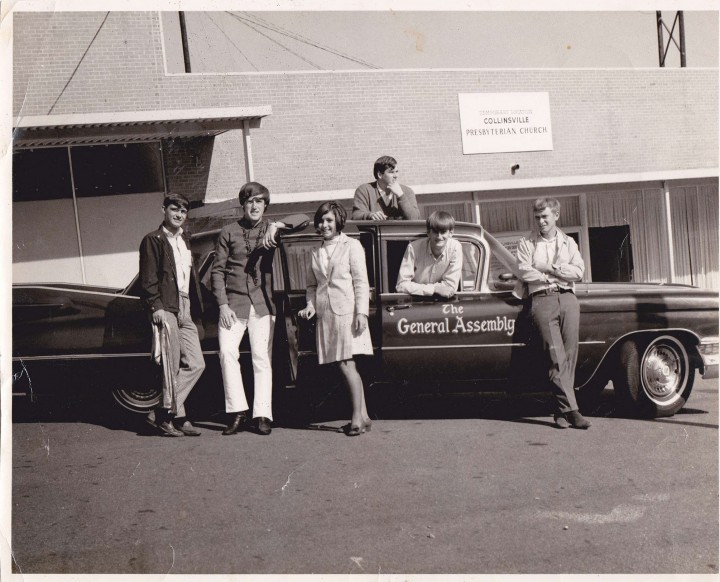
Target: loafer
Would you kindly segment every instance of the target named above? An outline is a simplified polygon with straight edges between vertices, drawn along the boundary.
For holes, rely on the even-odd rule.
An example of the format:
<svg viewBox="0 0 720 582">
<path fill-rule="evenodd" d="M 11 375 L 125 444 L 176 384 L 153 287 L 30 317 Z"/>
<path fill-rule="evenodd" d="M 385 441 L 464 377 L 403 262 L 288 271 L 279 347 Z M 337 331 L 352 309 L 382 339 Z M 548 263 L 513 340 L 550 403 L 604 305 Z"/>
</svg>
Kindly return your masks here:
<svg viewBox="0 0 720 582">
<path fill-rule="evenodd" d="M 569 423 L 573 428 L 580 429 L 587 429 L 591 426 L 591 422 L 581 415 L 579 411 L 575 410 L 565 414 L 565 417 Z"/>
<path fill-rule="evenodd" d="M 271 425 L 271 421 L 265 417 L 258 417 L 257 424 L 256 428 L 258 433 L 262 435 L 269 435 L 272 429 Z"/>
<path fill-rule="evenodd" d="M 563 414 L 556 414 L 554 417 L 554 421 L 557 428 L 561 429 L 565 429 L 569 427 L 570 425 L 569 423 Z"/>
<path fill-rule="evenodd" d="M 176 428 L 174 426 L 171 421 L 166 421 L 157 424 L 157 428 L 165 435 L 175 437 L 180 437 L 184 436 L 184 433 Z"/>
<path fill-rule="evenodd" d="M 222 435 L 232 435 L 242 431 L 245 427 L 247 420 L 247 416 L 245 412 L 234 413 L 232 420 L 226 428 L 226 429 L 222 431 Z"/>
<path fill-rule="evenodd" d="M 179 430 L 186 436 L 201 436 L 201 432 L 194 428 L 190 421 L 186 421 L 179 426 L 175 427 Z"/>
</svg>

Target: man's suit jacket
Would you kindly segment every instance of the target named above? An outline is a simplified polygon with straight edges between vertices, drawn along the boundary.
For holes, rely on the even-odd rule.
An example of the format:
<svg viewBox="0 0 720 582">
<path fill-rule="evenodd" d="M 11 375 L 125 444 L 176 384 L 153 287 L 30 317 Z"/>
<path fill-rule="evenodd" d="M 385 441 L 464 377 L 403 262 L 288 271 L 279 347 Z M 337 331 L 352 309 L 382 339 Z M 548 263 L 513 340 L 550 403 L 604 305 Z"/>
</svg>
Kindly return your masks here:
<svg viewBox="0 0 720 582">
<path fill-rule="evenodd" d="M 161 309 L 174 313 L 179 313 L 179 295 L 177 283 L 177 271 L 172 248 L 161 227 L 146 235 L 141 242 L 139 259 L 140 269 L 141 297 L 151 313 Z M 189 293 L 191 304 L 191 311 L 193 318 L 199 317 L 202 312 L 202 303 L 196 268 L 193 261 L 191 268 L 191 276 L 189 288 Z M 184 230 L 181 236 L 190 250 L 190 235 Z"/>
<path fill-rule="evenodd" d="M 318 317 L 329 311 L 336 315 L 359 314 L 369 315 L 369 289 L 364 248 L 359 241 L 352 239 L 341 233 L 340 238 L 328 264 L 327 275 L 323 274 L 319 260 L 320 249 L 315 249 L 312 254 L 311 265 L 308 273 L 307 294 L 307 301 L 315 307 Z"/>
</svg>

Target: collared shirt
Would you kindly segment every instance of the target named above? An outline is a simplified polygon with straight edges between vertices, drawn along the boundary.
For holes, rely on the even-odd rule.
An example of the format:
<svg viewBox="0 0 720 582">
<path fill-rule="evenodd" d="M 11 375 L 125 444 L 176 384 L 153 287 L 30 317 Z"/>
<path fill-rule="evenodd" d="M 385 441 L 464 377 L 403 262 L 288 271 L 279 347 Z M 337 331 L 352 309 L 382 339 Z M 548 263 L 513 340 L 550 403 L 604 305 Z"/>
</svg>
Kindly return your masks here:
<svg viewBox="0 0 720 582">
<path fill-rule="evenodd" d="M 448 239 L 441 255 L 437 258 L 433 255 L 428 237 L 410 243 L 406 249 L 398 276 L 396 288 L 397 292 L 407 293 L 415 295 L 430 296 L 435 293 L 435 284 L 440 283 L 450 288 L 453 292 L 457 291 L 462 272 L 462 246 L 460 242 L 452 238 Z"/>
<path fill-rule="evenodd" d="M 574 291 L 576 281 L 582 280 L 585 266 L 576 242 L 557 228 L 556 235 L 553 239 L 547 239 L 541 236 L 538 232 L 534 232 L 519 241 L 517 249 L 517 262 L 521 280 L 527 285 L 528 294 L 552 288 L 562 288 Z M 559 275 L 542 272 L 539 268 L 544 268 L 554 266 Z"/>
<path fill-rule="evenodd" d="M 162 229 L 172 249 L 176 268 L 176 279 L 179 292 L 189 294 L 190 275 L 192 266 L 192 253 L 188 248 L 182 236 L 183 232 L 181 227 L 174 236 L 164 225 Z"/>
<path fill-rule="evenodd" d="M 386 206 L 390 206 L 393 200 L 397 199 L 397 195 L 390 191 L 386 191 L 381 188 L 378 183 L 377 188 L 380 198 L 382 199 Z"/>
</svg>

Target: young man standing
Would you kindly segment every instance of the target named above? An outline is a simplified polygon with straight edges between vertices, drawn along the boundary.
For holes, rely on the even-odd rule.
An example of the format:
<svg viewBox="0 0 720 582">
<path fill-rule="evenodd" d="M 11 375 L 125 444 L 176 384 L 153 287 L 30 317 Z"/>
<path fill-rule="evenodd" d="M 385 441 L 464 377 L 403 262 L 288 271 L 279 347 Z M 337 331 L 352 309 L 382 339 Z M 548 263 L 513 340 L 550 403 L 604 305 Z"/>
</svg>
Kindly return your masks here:
<svg viewBox="0 0 720 582">
<path fill-rule="evenodd" d="M 455 222 L 453 216 L 444 211 L 435 211 L 426 219 L 427 238 L 411 242 L 406 249 L 399 271 L 396 287 L 397 292 L 423 296 L 438 295 L 445 298 L 452 297 L 457 291 L 462 272 L 462 246 L 453 236 Z"/>
<path fill-rule="evenodd" d="M 215 256 L 211 270 L 212 289 L 220 309 L 218 333 L 221 366 L 225 393 L 225 410 L 232 417 L 222 435 L 232 435 L 244 429 L 248 421 L 247 414 L 249 408 L 245 393 L 239 360 L 239 345 L 247 329 L 249 333 L 254 376 L 253 417 L 256 431 L 263 436 L 271 434 L 272 410 L 272 372 L 271 359 L 275 312 L 273 297 L 273 261 L 278 230 L 295 228 L 309 220 L 306 215 L 294 215 L 279 222 L 270 222 L 263 217 L 270 200 L 268 188 L 256 182 L 250 182 L 242 186 L 238 198 L 244 214 L 242 218 L 223 227 L 217 240 Z"/>
<path fill-rule="evenodd" d="M 557 427 L 587 429 L 592 424 L 579 413 L 574 390 L 575 369 L 577 358 L 580 313 L 577 299 L 574 293 L 576 281 L 581 281 L 584 273 L 584 263 L 575 241 L 560 230 L 555 224 L 559 218 L 560 204 L 556 198 L 540 198 L 535 201 L 533 209 L 537 230 L 520 240 L 517 249 L 517 265 L 531 302 L 531 315 L 533 322 L 541 337 L 543 348 L 550 361 L 549 377 L 556 400 L 558 409 L 554 418 Z"/>
<path fill-rule="evenodd" d="M 202 304 L 197 274 L 192 259 L 189 234 L 182 229 L 189 207 L 188 199 L 176 193 L 167 193 L 162 208 L 164 218 L 161 227 L 143 237 L 140 247 L 140 265 L 141 295 L 150 313 L 153 325 L 161 328 L 166 335 L 169 348 L 163 365 L 170 381 L 163 381 L 162 401 L 157 409 L 148 415 L 148 421 L 169 436 L 200 436 L 200 432 L 195 429 L 186 417 L 184 402 L 205 368 L 197 328 L 192 317 L 201 318 Z"/>
<path fill-rule="evenodd" d="M 359 186 L 355 191 L 352 215 L 352 220 L 395 220 L 400 219 L 413 220 L 421 218 L 414 193 L 412 189 L 399 183 L 398 176 L 397 161 L 389 156 L 382 156 L 374 163 L 373 174 L 377 181 Z"/>
</svg>

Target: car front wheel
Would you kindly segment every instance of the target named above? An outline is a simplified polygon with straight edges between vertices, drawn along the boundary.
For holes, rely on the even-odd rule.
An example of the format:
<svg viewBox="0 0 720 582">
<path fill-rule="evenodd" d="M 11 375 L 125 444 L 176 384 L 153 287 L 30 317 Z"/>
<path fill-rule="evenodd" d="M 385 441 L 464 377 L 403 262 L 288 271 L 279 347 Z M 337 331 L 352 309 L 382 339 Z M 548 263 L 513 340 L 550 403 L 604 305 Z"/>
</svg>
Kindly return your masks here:
<svg viewBox="0 0 720 582">
<path fill-rule="evenodd" d="M 646 340 L 631 340 L 624 343 L 620 350 L 620 364 L 618 372 L 613 382 L 619 402 L 624 411 L 634 415 L 653 418 L 671 416 L 681 409 L 689 397 L 694 380 L 695 371 L 690 362 L 687 350 L 680 340 L 670 335 L 665 335 Z"/>
</svg>

